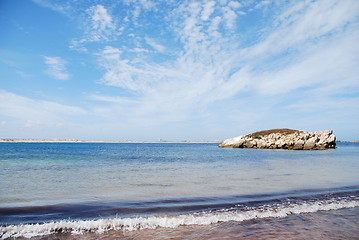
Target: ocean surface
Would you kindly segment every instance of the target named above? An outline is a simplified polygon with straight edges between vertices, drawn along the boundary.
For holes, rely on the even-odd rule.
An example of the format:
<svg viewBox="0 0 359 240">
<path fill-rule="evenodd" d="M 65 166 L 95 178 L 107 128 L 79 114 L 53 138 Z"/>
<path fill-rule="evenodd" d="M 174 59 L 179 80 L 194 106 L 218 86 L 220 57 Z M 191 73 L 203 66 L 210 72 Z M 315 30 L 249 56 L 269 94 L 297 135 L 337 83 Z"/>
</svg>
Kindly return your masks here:
<svg viewBox="0 0 359 240">
<path fill-rule="evenodd" d="M 298 151 L 220 148 L 214 143 L 27 143 L 0 143 L 0 239 L 26 238 L 41 239 L 199 239 L 359 239 L 359 143 L 349 143 L 339 142 L 336 149 L 320 151 Z"/>
</svg>

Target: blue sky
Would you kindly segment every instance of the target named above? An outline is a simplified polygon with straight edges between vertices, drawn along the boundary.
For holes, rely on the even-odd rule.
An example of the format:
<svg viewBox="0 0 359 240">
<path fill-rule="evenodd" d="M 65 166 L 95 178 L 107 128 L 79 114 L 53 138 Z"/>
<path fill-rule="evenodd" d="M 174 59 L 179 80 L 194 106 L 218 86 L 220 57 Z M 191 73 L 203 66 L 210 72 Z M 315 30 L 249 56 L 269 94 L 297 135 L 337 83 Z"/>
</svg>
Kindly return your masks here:
<svg viewBox="0 0 359 240">
<path fill-rule="evenodd" d="M 339 140 L 359 140 L 359 0 L 307 0 L 293 1 L 245 0 L 241 1 L 229 0 L 206 1 L 144 0 L 94 1 L 82 0 L 65 1 L 55 0 L 0 0 L 0 138 L 71 138 L 91 140 L 221 140 L 265 129 L 278 128 L 290 128 L 311 131 L 333 129 Z"/>
</svg>

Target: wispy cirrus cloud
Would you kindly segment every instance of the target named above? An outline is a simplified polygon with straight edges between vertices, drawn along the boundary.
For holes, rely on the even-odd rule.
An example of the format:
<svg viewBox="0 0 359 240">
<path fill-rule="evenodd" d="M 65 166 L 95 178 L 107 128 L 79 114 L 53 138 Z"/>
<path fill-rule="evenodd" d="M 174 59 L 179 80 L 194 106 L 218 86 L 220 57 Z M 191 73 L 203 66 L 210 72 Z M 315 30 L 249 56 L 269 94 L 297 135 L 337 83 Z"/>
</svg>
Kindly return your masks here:
<svg viewBox="0 0 359 240">
<path fill-rule="evenodd" d="M 197 0 L 179 1 L 153 1 L 147 0 L 125 1 L 109 5 L 99 0 L 94 4 L 86 5 L 81 16 L 85 23 L 82 36 L 73 41 L 72 47 L 86 50 L 91 57 L 95 56 L 103 75 L 96 83 L 111 87 L 111 92 L 89 93 L 90 99 L 101 106 L 92 108 L 94 115 L 110 119 L 118 125 L 124 119 L 128 122 L 162 124 L 201 120 L 209 126 L 219 126 L 224 122 L 232 127 L 228 132 L 256 123 L 263 127 L 271 127 L 279 123 L 301 128 L 307 118 L 301 115 L 304 109 L 316 116 L 317 126 L 332 119 L 336 112 L 344 112 L 337 104 L 331 104 L 332 109 L 323 108 L 319 115 L 313 105 L 322 106 L 326 103 L 342 102 L 352 107 L 357 103 L 359 67 L 359 48 L 356 44 L 359 40 L 359 2 L 355 0 L 257 1 L 203 1 Z M 358 119 L 357 115 L 353 114 L 351 119 Z M 346 96 L 344 101 L 342 95 Z"/>
<path fill-rule="evenodd" d="M 146 43 L 152 47 L 152 48 L 161 53 L 162 53 L 167 49 L 164 46 L 158 43 L 153 39 L 148 37 L 145 37 L 145 39 Z"/>
<path fill-rule="evenodd" d="M 68 15 L 74 12 L 72 10 L 74 9 L 70 4 L 62 2 L 49 1 L 45 0 L 31 0 L 35 3 L 39 5 L 50 9 L 54 11 L 59 12 L 63 14 Z"/>
<path fill-rule="evenodd" d="M 88 35 L 88 41 L 106 41 L 110 39 L 112 37 L 118 34 L 119 34 L 117 27 L 113 20 L 112 16 L 109 14 L 107 9 L 102 5 L 96 5 L 92 7 L 90 7 L 87 11 L 88 13 L 91 18 L 91 26 Z"/>
<path fill-rule="evenodd" d="M 105 6 L 100 4 L 98 4 L 88 8 L 86 11 L 86 16 L 84 20 L 86 24 L 84 27 L 84 36 L 79 39 L 73 39 L 71 42 L 70 48 L 83 51 L 87 51 L 86 47 L 83 45 L 90 42 L 105 42 L 112 41 L 116 40 L 119 35 L 121 34 L 122 28 L 118 26 L 116 22 Z"/>
<path fill-rule="evenodd" d="M 69 118 L 76 117 L 87 114 L 87 111 L 79 107 L 60 104 L 55 102 L 39 100 L 35 100 L 6 91 L 0 90 L 0 110 L 2 117 L 11 117 L 14 121 L 11 123 L 7 123 L 7 125 L 13 125 L 19 128 L 27 128 L 35 130 L 53 128 L 61 128 L 69 124 Z"/>
<path fill-rule="evenodd" d="M 337 91 L 341 88 L 345 89 L 349 86 L 358 86 L 353 80 L 358 72 L 356 68 L 358 61 L 357 48 L 354 44 L 359 35 L 357 30 L 358 4 L 352 1 L 332 1 L 303 2 L 293 3 L 277 16 L 274 24 L 264 29 L 260 41 L 248 47 L 241 46 L 239 37 L 227 30 L 233 28 L 241 14 L 238 10 L 241 5 L 230 2 L 225 5 L 215 2 L 192 1 L 181 4 L 176 10 L 176 18 L 171 20 L 174 27 L 171 31 L 175 31 L 181 41 L 183 51 L 179 52 L 175 58 L 160 65 L 156 63 L 134 58 L 127 58 L 121 49 L 107 45 L 100 54 L 100 64 L 106 70 L 101 83 L 111 86 L 115 86 L 135 92 L 139 98 L 138 104 L 149 112 L 153 111 L 167 114 L 180 109 L 182 115 L 190 114 L 197 108 L 217 101 L 230 99 L 241 94 L 245 95 L 250 92 L 260 98 L 264 98 L 268 95 L 278 96 L 292 92 L 296 96 L 296 89 L 309 88 L 321 89 L 321 84 L 330 85 Z M 337 79 L 342 79 L 338 85 Z M 157 106 L 155 111 L 151 106 Z M 269 1 L 261 4 L 268 5 Z"/>
<path fill-rule="evenodd" d="M 67 70 L 66 67 L 67 62 L 61 58 L 60 57 L 56 57 L 44 56 L 44 62 L 47 66 L 48 67 L 45 73 L 56 79 L 61 80 L 68 80 L 70 77 L 70 75 Z"/>
</svg>

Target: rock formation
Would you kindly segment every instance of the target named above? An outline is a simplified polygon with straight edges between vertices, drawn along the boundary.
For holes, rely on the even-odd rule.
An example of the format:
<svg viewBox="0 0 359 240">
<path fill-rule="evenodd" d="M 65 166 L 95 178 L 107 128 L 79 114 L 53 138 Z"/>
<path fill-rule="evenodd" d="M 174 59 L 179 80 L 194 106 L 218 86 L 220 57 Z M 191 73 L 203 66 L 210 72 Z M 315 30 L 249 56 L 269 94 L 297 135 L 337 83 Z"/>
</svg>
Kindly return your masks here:
<svg viewBox="0 0 359 240">
<path fill-rule="evenodd" d="M 332 134 L 332 130 L 328 130 L 313 132 L 302 131 L 289 129 L 272 129 L 253 133 L 248 135 L 242 136 L 237 137 L 225 140 L 221 143 L 220 143 L 219 147 L 246 148 L 271 149 L 305 150 L 322 150 L 331 148 L 335 148 L 336 144 L 336 137 Z"/>
</svg>

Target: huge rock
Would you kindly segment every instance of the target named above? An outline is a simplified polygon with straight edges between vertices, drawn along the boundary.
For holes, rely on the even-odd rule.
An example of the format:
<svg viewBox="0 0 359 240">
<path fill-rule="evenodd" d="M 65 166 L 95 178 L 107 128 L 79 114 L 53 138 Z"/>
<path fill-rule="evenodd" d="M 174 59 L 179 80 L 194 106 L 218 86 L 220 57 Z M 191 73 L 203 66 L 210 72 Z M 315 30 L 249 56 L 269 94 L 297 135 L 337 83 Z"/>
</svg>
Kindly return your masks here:
<svg viewBox="0 0 359 240">
<path fill-rule="evenodd" d="M 322 150 L 326 149 L 335 148 L 336 144 L 336 137 L 333 133 L 332 130 L 328 130 L 313 132 L 302 131 L 289 129 L 273 129 L 257 132 L 247 135 L 224 140 L 219 146 L 221 147 L 244 148 L 276 149 L 303 150 Z"/>
</svg>

